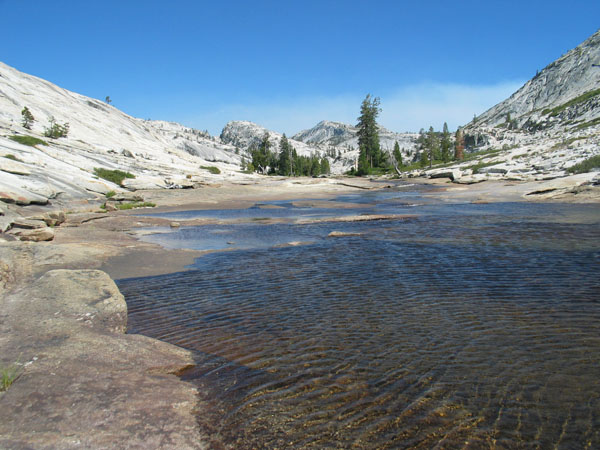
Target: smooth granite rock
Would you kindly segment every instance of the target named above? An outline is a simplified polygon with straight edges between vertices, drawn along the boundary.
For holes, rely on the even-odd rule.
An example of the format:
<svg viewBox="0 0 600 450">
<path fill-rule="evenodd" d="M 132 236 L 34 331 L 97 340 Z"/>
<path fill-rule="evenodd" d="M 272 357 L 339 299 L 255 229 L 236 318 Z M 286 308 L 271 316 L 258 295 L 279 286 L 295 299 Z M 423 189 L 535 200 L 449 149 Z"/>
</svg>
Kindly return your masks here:
<svg viewBox="0 0 600 450">
<path fill-rule="evenodd" d="M 207 448 L 192 412 L 196 404 L 196 389 L 173 374 L 194 364 L 189 352 L 166 343 L 142 336 L 125 334 L 127 311 L 125 301 L 113 281 L 103 272 L 95 270 L 54 270 L 48 272 L 29 285 L 0 298 L 0 364 L 7 365 L 17 362 L 23 373 L 0 397 L 0 448 L 21 449 L 69 449 L 73 448 L 116 449 L 178 449 Z"/>
</svg>

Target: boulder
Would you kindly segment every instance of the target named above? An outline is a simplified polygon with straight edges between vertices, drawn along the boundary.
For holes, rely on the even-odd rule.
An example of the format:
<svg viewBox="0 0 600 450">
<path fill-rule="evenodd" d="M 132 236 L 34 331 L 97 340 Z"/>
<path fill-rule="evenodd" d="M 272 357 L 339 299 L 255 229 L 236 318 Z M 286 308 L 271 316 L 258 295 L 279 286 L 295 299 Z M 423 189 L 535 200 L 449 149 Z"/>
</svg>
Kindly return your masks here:
<svg viewBox="0 0 600 450">
<path fill-rule="evenodd" d="M 160 448 L 179 449 L 208 448 L 193 411 L 197 403 L 196 389 L 173 374 L 192 366 L 194 361 L 189 351 L 141 335 L 124 334 L 127 318 L 127 307 L 123 297 L 107 274 L 96 270 L 52 270 L 18 290 L 8 294 L 2 305 L 2 360 L 6 363 L 17 361 L 23 364 L 24 372 L 2 395 L 0 413 L 0 448 L 58 448 L 63 449 L 86 448 Z"/>
<path fill-rule="evenodd" d="M 48 226 L 57 226 L 65 222 L 66 220 L 66 215 L 64 211 L 63 211 L 57 210 L 59 211 L 52 211 L 45 214 L 44 215 L 44 220 Z"/>
<path fill-rule="evenodd" d="M 468 176 L 464 176 L 456 180 L 454 180 L 454 183 L 463 184 L 473 184 L 482 182 L 487 180 L 488 179 L 486 175 L 484 174 L 476 174 Z"/>
<path fill-rule="evenodd" d="M 484 174 L 501 174 L 503 175 L 507 173 L 508 169 L 501 167 L 493 166 L 489 166 L 491 167 L 484 167 L 479 169 L 477 173 Z"/>
<path fill-rule="evenodd" d="M 13 221 L 12 226 L 13 228 L 28 229 L 28 230 L 35 229 L 45 228 L 46 224 L 42 219 L 30 218 L 25 219 L 18 219 Z"/>
<path fill-rule="evenodd" d="M 136 195 L 131 193 L 124 192 L 126 193 L 118 193 L 110 198 L 110 201 L 119 202 L 142 202 L 145 200 L 140 195 Z"/>
<path fill-rule="evenodd" d="M 180 179 L 166 179 L 165 181 L 166 185 L 170 188 L 181 189 L 190 189 L 194 188 L 195 181 L 190 180 L 192 179 L 182 178 L 178 178 Z"/>
<path fill-rule="evenodd" d="M 449 169 L 437 172 L 429 173 L 429 177 L 433 179 L 434 178 L 448 178 L 453 181 L 459 179 L 462 175 L 461 171 L 457 169 Z"/>
<path fill-rule="evenodd" d="M 148 190 L 163 189 L 167 187 L 163 179 L 158 177 L 150 177 L 146 176 L 139 178 L 127 178 L 122 181 L 122 186 L 130 190 Z"/>
<path fill-rule="evenodd" d="M 32 242 L 49 241 L 54 238 L 54 232 L 51 228 L 47 227 L 32 229 L 15 228 L 11 229 L 8 233 L 15 236 L 22 241 L 34 241 Z"/>
<path fill-rule="evenodd" d="M 27 220 L 32 221 L 42 221 L 48 226 L 52 227 L 60 225 L 66 221 L 66 215 L 64 211 L 57 210 L 55 211 L 51 211 L 46 213 L 42 215 L 39 215 L 27 217 Z"/>
</svg>

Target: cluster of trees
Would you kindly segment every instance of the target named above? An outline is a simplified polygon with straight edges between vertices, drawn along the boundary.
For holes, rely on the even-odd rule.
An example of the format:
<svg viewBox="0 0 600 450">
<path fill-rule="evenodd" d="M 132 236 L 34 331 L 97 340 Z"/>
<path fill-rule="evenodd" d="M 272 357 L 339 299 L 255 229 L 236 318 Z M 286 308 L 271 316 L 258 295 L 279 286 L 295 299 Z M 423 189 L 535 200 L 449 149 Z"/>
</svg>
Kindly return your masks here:
<svg viewBox="0 0 600 450">
<path fill-rule="evenodd" d="M 252 158 L 251 162 L 247 162 L 242 158 L 242 170 L 246 170 L 252 172 L 256 171 L 263 174 L 276 174 L 286 176 L 316 176 L 330 173 L 330 165 L 328 159 L 319 155 L 303 156 L 298 155 L 296 150 L 290 143 L 285 134 L 280 140 L 278 149 L 271 149 L 272 145 L 270 141 L 268 132 L 265 132 L 261 141 L 258 146 L 251 147 L 250 152 Z"/>
<path fill-rule="evenodd" d="M 418 148 L 420 152 L 420 163 L 422 167 L 430 166 L 435 163 L 445 163 L 450 161 L 453 157 L 451 136 L 448 127 L 447 123 L 444 123 L 442 132 L 436 132 L 431 125 L 427 132 L 421 129 L 417 140 Z"/>
<path fill-rule="evenodd" d="M 436 132 L 432 126 L 426 133 L 422 128 L 417 139 L 419 154 L 419 162 L 422 167 L 432 166 L 433 164 L 446 163 L 453 160 L 462 160 L 464 157 L 464 136 L 462 131 L 459 127 L 455 135 L 454 145 L 452 142 L 451 135 L 448 129 L 447 123 L 444 123 L 442 132 Z"/>
<path fill-rule="evenodd" d="M 44 136 L 47 137 L 54 138 L 67 137 L 69 130 L 69 123 L 60 124 L 56 121 L 54 117 L 49 117 L 49 127 L 44 127 Z M 22 126 L 25 128 L 30 130 L 32 126 L 35 121 L 34 117 L 30 110 L 25 106 L 21 112 L 22 118 Z"/>
<path fill-rule="evenodd" d="M 377 123 L 377 118 L 380 112 L 380 99 L 368 94 L 361 104 L 360 115 L 357 120 L 359 155 L 356 168 L 351 169 L 350 174 L 354 174 L 359 176 L 390 171 L 404 167 L 401 148 L 396 140 L 392 153 L 381 149 L 379 137 L 379 127 Z M 242 170 L 255 171 L 264 174 L 276 174 L 288 176 L 312 176 L 329 173 L 330 169 L 328 158 L 315 155 L 309 157 L 299 156 L 284 134 L 280 141 L 278 149 L 271 149 L 268 132 L 265 132 L 260 144 L 250 149 L 252 161 L 247 163 L 242 158 Z M 445 163 L 455 160 L 462 160 L 464 156 L 464 136 L 462 130 L 458 129 L 453 143 L 447 123 L 444 123 L 442 131 L 437 133 L 432 126 L 426 133 L 422 128 L 417 139 L 417 152 L 412 162 L 418 163 L 423 167 L 430 167 L 434 164 Z M 334 148 L 327 154 L 332 157 L 337 156 Z M 506 121 L 510 123 L 510 116 Z"/>
</svg>

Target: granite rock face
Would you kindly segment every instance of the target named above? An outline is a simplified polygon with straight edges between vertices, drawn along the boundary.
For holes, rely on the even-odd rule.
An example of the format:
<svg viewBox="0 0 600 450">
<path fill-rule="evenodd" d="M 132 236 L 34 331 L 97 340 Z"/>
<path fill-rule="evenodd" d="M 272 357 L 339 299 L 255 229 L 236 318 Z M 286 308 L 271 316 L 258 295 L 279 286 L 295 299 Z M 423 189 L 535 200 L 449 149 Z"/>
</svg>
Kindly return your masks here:
<svg viewBox="0 0 600 450">
<path fill-rule="evenodd" d="M 0 169 L 0 201 L 22 205 L 45 204 L 56 198 L 89 200 L 98 198 L 110 191 L 123 191 L 123 187 L 97 177 L 95 168 L 126 171 L 136 176 L 127 187 L 132 190 L 143 188 L 160 189 L 173 186 L 166 181 L 191 175 L 202 181 L 215 178 L 199 168 L 204 165 L 217 166 L 224 176 L 243 176 L 238 174 L 241 158 L 233 146 L 224 144 L 207 133 L 172 122 L 145 120 L 134 118 L 103 102 L 61 88 L 49 82 L 21 72 L 0 62 Z M 56 139 L 44 137 L 44 129 L 52 115 L 60 123 L 70 123 L 68 137 Z M 26 105 L 36 119 L 29 130 L 22 127 L 21 111 Z M 38 139 L 22 143 L 25 136 Z"/>
<path fill-rule="evenodd" d="M 581 44 L 547 66 L 510 97 L 479 116 L 476 121 L 469 124 L 468 130 L 476 130 L 481 127 L 494 127 L 505 123 L 508 113 L 520 128 L 528 122 L 531 128 L 533 122 L 549 121 L 548 126 L 552 126 L 552 122 L 561 122 L 560 111 L 553 115 L 552 111 L 544 112 L 560 106 L 582 95 L 600 89 L 600 67 L 594 66 L 600 63 L 600 30 Z M 578 112 L 569 119 L 582 116 L 589 120 L 599 116 L 598 105 L 598 94 L 590 98 L 591 102 L 577 103 L 571 112 Z M 570 115 L 566 113 L 564 118 Z"/>
<path fill-rule="evenodd" d="M 468 184 L 489 180 L 538 181 L 565 178 L 570 182 L 577 183 L 578 178 L 572 177 L 570 170 L 573 166 L 600 154 L 600 30 L 583 43 L 547 66 L 510 97 L 477 117 L 462 128 L 466 148 L 464 161 L 455 163 L 444 168 L 423 169 L 408 175 L 440 177 L 442 172 L 451 170 L 460 172 L 461 177 L 449 176 L 454 182 Z M 591 171 L 600 172 L 598 168 Z M 578 183 L 572 186 L 577 189 Z"/>
<path fill-rule="evenodd" d="M 206 448 L 192 412 L 196 404 L 196 392 L 192 386 L 180 381 L 174 374 L 194 364 L 188 351 L 144 336 L 123 334 L 126 327 L 127 308 L 124 300 L 113 281 L 103 272 L 95 270 L 54 270 L 46 273 L 29 285 L 9 292 L 0 299 L 2 320 L 0 324 L 0 363 L 7 365 L 17 362 L 21 367 L 21 375 L 0 397 L 0 448 L 22 449 L 29 448 Z"/>
</svg>

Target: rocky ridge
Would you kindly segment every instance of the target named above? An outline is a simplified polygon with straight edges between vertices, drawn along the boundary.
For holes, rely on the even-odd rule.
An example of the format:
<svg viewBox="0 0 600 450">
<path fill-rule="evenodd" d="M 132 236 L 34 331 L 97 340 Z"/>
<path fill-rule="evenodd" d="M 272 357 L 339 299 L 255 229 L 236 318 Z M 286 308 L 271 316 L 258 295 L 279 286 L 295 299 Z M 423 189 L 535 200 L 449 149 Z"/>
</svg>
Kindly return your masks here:
<svg viewBox="0 0 600 450">
<path fill-rule="evenodd" d="M 205 133 L 176 123 L 137 119 L 126 114 L 109 104 L 61 88 L 47 81 L 21 72 L 0 62 L 0 197 L 4 202 L 25 204 L 43 203 L 56 198 L 89 199 L 113 190 L 118 192 L 124 189 L 193 187 L 195 183 L 208 182 L 216 178 L 202 166 L 216 166 L 223 174 L 217 179 L 237 177 L 241 159 L 234 148 Z M 120 186 L 100 178 L 93 172 L 96 167 L 129 172 L 136 176 Z M 68 136 L 54 139 L 43 136 L 45 129 L 49 127 L 51 117 L 59 124 L 69 123 Z M 28 107 L 35 119 L 30 129 L 23 128 L 21 110 Z M 41 140 L 28 145 L 12 140 L 25 135 Z"/>
<path fill-rule="evenodd" d="M 595 192 L 600 188 L 600 176 L 598 168 L 576 176 L 570 175 L 570 168 L 600 154 L 600 30 L 583 43 L 546 67 L 510 97 L 487 111 L 463 127 L 466 148 L 464 160 L 426 169 L 415 169 L 403 174 L 410 177 L 447 178 L 456 183 L 469 184 L 490 180 L 529 181 L 546 181 L 560 178 L 565 180 L 556 183 L 555 194 L 544 193 L 537 197 L 546 199 L 591 189 Z"/>
<path fill-rule="evenodd" d="M 317 125 L 310 129 L 302 131 L 293 136 L 293 139 L 310 144 L 323 147 L 332 147 L 340 149 L 354 150 L 358 149 L 358 144 L 357 127 L 339 122 L 334 122 L 325 120 L 318 123 Z M 416 146 L 417 133 L 396 133 L 380 126 L 379 132 L 379 136 L 381 148 L 386 151 L 390 152 L 394 149 L 395 142 L 398 142 L 404 157 L 414 153 Z"/>
<path fill-rule="evenodd" d="M 477 117 L 463 128 L 468 161 L 452 166 L 453 178 L 468 183 L 494 178 L 521 180 L 544 180 L 567 176 L 569 168 L 600 153 L 600 30 L 584 42 L 547 66 L 510 97 Z M 447 168 L 424 171 L 429 176 L 447 172 Z M 598 179 L 593 173 L 589 177 L 595 184 Z"/>
</svg>

